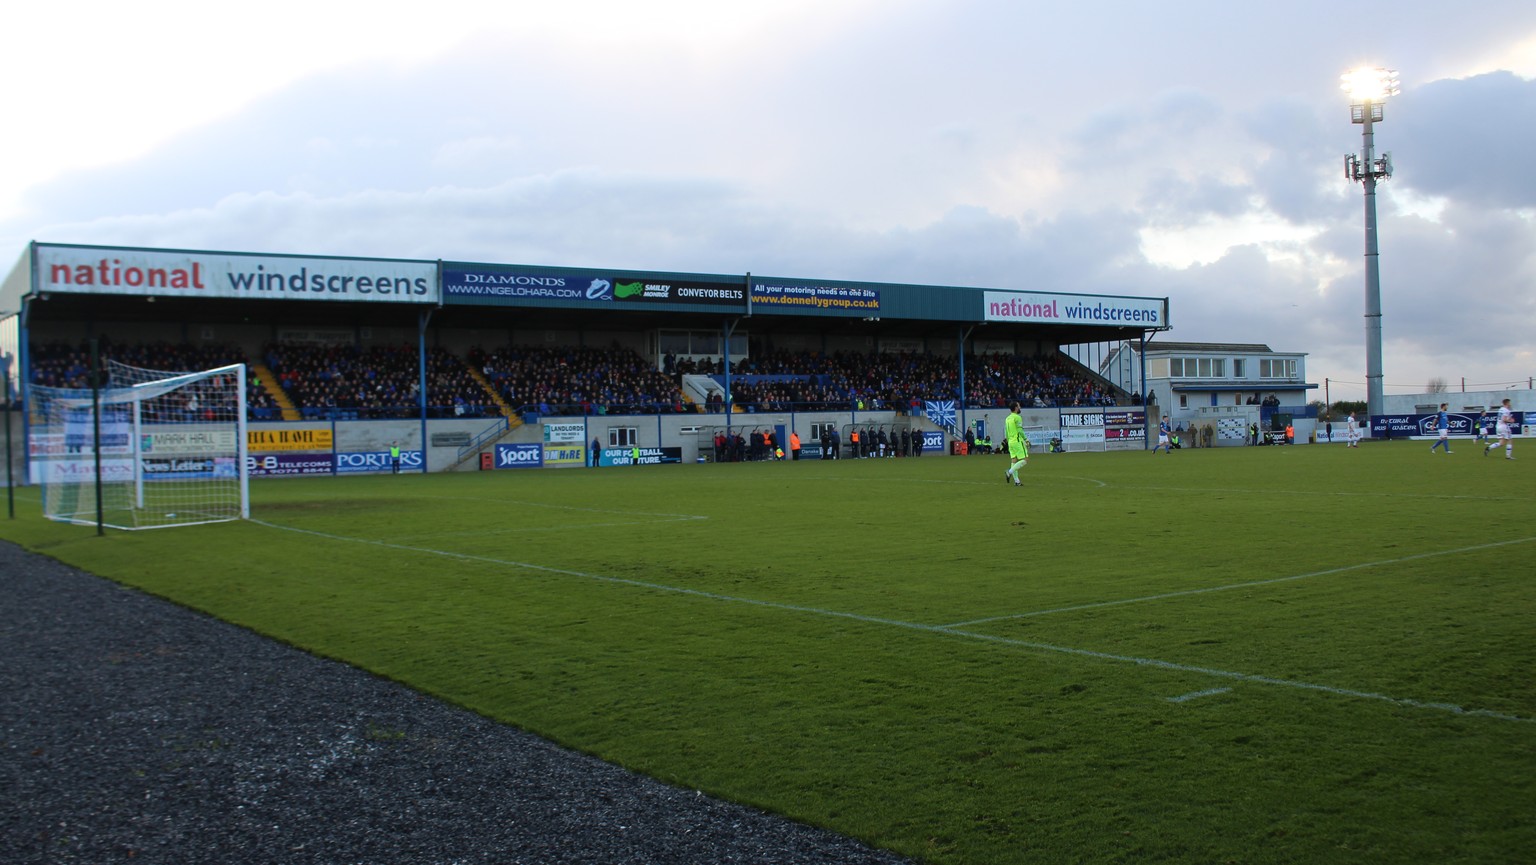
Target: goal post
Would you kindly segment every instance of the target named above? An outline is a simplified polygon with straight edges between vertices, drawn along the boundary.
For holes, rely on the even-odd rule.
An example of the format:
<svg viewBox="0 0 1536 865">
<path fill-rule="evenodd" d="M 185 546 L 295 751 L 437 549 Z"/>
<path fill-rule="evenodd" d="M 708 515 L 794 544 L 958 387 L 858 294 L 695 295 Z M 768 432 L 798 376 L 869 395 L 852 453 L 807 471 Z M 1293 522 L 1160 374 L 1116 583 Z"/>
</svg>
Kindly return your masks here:
<svg viewBox="0 0 1536 865">
<path fill-rule="evenodd" d="M 109 382 L 98 391 L 32 386 L 29 407 L 33 420 L 30 472 L 42 491 L 44 516 L 54 520 L 135 529 L 181 526 L 249 518 L 246 410 L 246 371 L 244 363 L 185 373 L 143 369 L 109 361 Z"/>
</svg>

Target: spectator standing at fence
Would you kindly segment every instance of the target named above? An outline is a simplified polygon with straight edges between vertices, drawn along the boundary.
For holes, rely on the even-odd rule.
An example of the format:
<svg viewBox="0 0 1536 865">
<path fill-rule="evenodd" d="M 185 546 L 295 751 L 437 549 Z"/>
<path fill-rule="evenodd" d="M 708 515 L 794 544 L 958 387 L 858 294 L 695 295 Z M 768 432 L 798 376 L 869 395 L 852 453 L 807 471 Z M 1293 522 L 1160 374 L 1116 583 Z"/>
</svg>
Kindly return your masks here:
<svg viewBox="0 0 1536 865">
<path fill-rule="evenodd" d="M 1010 406 L 1010 412 L 1005 421 L 1005 437 L 1010 458 L 1014 462 L 1005 472 L 1005 482 L 1010 481 L 1017 487 L 1023 484 L 1018 475 L 1018 469 L 1027 466 L 1029 456 L 1027 439 L 1022 428 L 1021 407 L 1019 401 L 1013 401 Z"/>
<path fill-rule="evenodd" d="M 1440 405 L 1436 421 L 1436 426 L 1438 437 L 1436 441 L 1430 448 L 1430 453 L 1433 454 L 1437 448 L 1443 448 L 1447 454 L 1452 453 L 1449 444 L 1449 435 L 1450 429 L 1448 409 L 1448 403 L 1440 403 Z"/>
<path fill-rule="evenodd" d="M 792 430 L 789 437 L 791 456 L 791 461 L 797 461 L 800 459 L 801 447 L 801 441 L 797 431 Z"/>
<path fill-rule="evenodd" d="M 400 468 L 401 450 L 397 441 L 392 441 L 389 450 L 392 468 L 392 473 L 397 474 L 400 472 Z"/>
</svg>

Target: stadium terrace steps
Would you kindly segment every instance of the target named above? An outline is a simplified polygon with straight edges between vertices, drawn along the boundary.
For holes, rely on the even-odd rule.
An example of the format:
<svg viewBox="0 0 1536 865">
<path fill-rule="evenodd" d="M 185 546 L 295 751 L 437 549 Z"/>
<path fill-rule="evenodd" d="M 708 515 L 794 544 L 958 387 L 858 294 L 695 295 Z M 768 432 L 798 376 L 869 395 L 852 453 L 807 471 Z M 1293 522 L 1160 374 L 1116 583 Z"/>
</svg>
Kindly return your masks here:
<svg viewBox="0 0 1536 865">
<path fill-rule="evenodd" d="M 472 363 L 465 363 L 465 367 L 470 375 L 486 393 L 498 408 L 499 413 L 512 423 L 512 429 L 522 424 L 513 407 L 508 404 L 482 372 Z"/>
<path fill-rule="evenodd" d="M 263 363 L 252 363 L 248 365 L 251 372 L 261 384 L 264 390 L 270 395 L 280 408 L 283 421 L 297 421 L 302 419 L 299 409 L 288 394 L 282 388 L 279 380 L 269 367 Z"/>
</svg>

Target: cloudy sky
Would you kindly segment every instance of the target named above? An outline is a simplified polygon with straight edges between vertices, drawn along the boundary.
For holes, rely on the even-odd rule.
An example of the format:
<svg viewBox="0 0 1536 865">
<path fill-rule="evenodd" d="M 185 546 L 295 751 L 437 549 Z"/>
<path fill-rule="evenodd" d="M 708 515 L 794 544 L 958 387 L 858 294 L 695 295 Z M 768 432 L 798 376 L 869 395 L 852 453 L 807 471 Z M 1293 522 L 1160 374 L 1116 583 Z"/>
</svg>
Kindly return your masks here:
<svg viewBox="0 0 1536 865">
<path fill-rule="evenodd" d="M 1402 84 L 1375 136 L 1396 172 L 1378 191 L 1386 394 L 1421 392 L 1433 378 L 1476 389 L 1527 386 L 1536 358 L 1536 3 L 1314 0 L 1281 3 L 981 0 L 784 0 L 755 4 L 667 0 L 358 2 L 150 3 L 33 3 L 9 11 L 0 76 L 9 118 L 0 173 L 0 254 L 13 261 L 28 240 L 776 275 L 1170 297 L 1173 330 L 1159 340 L 1256 342 L 1308 354 L 1308 380 L 1329 383 L 1332 398 L 1364 398 L 1363 194 L 1343 177 L 1343 156 L 1362 147 L 1338 75 L 1359 65 L 1397 68 Z"/>
</svg>

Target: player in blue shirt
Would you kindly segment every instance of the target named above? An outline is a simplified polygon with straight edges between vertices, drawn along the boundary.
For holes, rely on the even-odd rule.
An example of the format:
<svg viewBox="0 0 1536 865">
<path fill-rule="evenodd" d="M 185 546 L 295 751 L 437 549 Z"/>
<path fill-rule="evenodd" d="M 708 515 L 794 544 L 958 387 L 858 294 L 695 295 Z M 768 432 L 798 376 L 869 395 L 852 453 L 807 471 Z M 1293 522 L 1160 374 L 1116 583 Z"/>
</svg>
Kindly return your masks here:
<svg viewBox="0 0 1536 865">
<path fill-rule="evenodd" d="M 1436 448 L 1443 448 L 1447 454 L 1452 453 L 1449 446 L 1449 426 L 1448 403 L 1441 403 L 1437 419 L 1438 440 L 1431 447 L 1429 452 L 1434 453 Z"/>
<path fill-rule="evenodd" d="M 1152 450 L 1153 455 L 1161 447 L 1164 451 L 1165 455 L 1171 453 L 1170 443 L 1171 431 L 1171 426 L 1168 416 L 1164 414 L 1159 425 L 1158 442 Z"/>
</svg>

